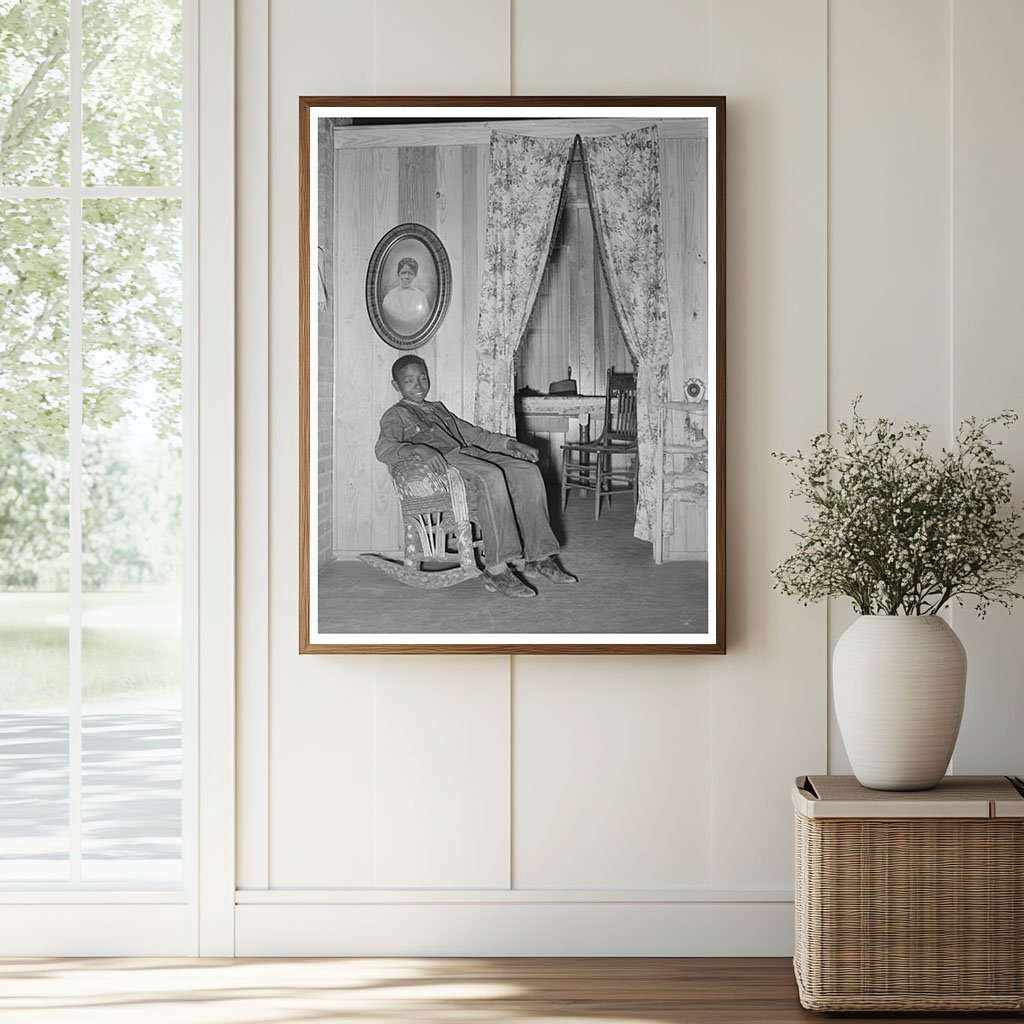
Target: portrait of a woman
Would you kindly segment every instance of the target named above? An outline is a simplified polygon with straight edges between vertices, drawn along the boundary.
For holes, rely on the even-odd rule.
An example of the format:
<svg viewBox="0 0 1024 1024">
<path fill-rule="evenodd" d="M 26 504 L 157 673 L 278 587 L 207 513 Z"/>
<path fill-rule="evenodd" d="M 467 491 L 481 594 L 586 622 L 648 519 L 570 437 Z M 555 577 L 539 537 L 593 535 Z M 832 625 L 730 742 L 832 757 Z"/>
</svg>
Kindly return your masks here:
<svg viewBox="0 0 1024 1024">
<path fill-rule="evenodd" d="M 398 284 L 392 287 L 385 295 L 382 302 L 382 310 L 396 332 L 405 335 L 414 334 L 425 322 L 430 313 L 431 305 L 425 292 L 414 283 L 419 271 L 418 261 L 409 255 L 398 260 L 397 270 Z"/>
</svg>

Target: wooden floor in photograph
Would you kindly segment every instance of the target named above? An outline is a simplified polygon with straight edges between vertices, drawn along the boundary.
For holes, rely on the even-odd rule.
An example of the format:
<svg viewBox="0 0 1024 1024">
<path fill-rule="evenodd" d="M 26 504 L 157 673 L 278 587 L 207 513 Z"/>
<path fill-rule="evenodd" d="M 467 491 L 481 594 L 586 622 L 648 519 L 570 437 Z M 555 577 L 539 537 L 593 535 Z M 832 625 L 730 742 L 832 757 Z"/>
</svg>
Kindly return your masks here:
<svg viewBox="0 0 1024 1024">
<path fill-rule="evenodd" d="M 705 633 L 707 628 L 707 561 L 680 561 L 654 566 L 651 545 L 633 538 L 633 513 L 621 502 L 593 520 L 593 502 L 573 499 L 557 529 L 564 538 L 561 560 L 566 570 L 579 578 L 578 585 L 558 586 L 539 581 L 535 598 L 510 599 L 488 592 L 479 578 L 443 590 L 425 591 L 408 587 L 358 561 L 337 561 L 323 570 L 319 577 L 319 619 L 321 632 L 367 633 L 454 632 L 481 633 Z"/>
<path fill-rule="evenodd" d="M 118 959 L 0 959 L 0 1019 L 6 1024 L 323 1024 L 342 1021 L 348 1024 L 662 1024 L 799 1024 L 835 1018 L 801 1010 L 789 959 L 714 958 L 516 959 L 165 959 L 124 958 Z M 845 1014 L 840 1017 L 859 1024 L 910 1019 L 915 1024 L 976 1020 L 996 1024 L 1020 1024 L 1021 1014 L 928 1014 Z"/>
</svg>

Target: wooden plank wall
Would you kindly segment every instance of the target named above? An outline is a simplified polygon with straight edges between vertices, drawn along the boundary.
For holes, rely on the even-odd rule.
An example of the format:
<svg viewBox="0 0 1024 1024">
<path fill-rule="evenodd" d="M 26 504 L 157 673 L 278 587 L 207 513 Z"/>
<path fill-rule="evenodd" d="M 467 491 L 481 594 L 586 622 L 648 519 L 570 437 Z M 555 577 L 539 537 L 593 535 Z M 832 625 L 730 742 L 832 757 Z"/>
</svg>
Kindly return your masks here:
<svg viewBox="0 0 1024 1024">
<path fill-rule="evenodd" d="M 597 252 L 591 214 L 584 181 L 581 161 L 577 158 L 573 163 L 568 182 L 565 204 L 551 259 L 545 271 L 519 354 L 516 388 L 526 386 L 545 394 L 551 381 L 563 379 L 570 365 L 581 394 L 603 394 L 607 366 L 628 371 L 632 363 L 610 305 L 610 299 Z"/>
<path fill-rule="evenodd" d="M 707 151 L 706 140 L 661 140 L 663 225 L 667 269 L 670 320 L 674 343 L 674 355 L 669 368 L 670 400 L 683 400 L 685 381 L 695 377 L 708 384 L 708 294 Z M 705 558 L 707 551 L 707 512 L 694 504 L 676 503 L 673 535 L 668 548 L 668 558 Z M 671 441 L 681 443 L 688 442 L 684 423 L 675 420 Z M 701 423 L 694 417 L 694 428 L 707 431 L 706 416 Z M 680 462 L 673 468 L 684 469 Z"/>
<path fill-rule="evenodd" d="M 385 344 L 371 328 L 364 301 L 365 270 L 375 244 L 392 226 L 408 221 L 424 224 L 439 235 L 452 263 L 453 292 L 449 311 L 436 337 L 415 352 L 426 360 L 432 378 L 432 399 L 443 401 L 456 414 L 472 419 L 476 376 L 475 342 L 486 211 L 487 146 L 423 146 L 340 149 L 337 153 L 336 203 L 338 227 L 335 260 L 336 301 L 334 550 L 337 557 L 352 558 L 363 551 L 399 552 L 402 535 L 397 501 L 386 469 L 372 455 L 380 416 L 398 397 L 390 385 L 390 365 L 402 353 Z M 580 162 L 574 161 L 566 203 L 551 259 L 517 359 L 517 387 L 529 386 L 543 393 L 571 367 L 582 394 L 602 394 L 607 367 L 627 368 L 632 364 L 614 314 L 598 255 Z M 661 142 L 663 206 L 670 313 L 675 352 L 670 368 L 670 398 L 682 398 L 684 381 L 693 376 L 707 381 L 706 139 L 669 139 Z M 706 516 L 692 506 L 678 505 L 669 558 L 706 557 Z M 548 446 L 543 466 L 549 485 L 558 478 L 561 443 L 576 436 L 576 422 L 555 419 L 530 435 Z M 683 441 L 681 423 L 673 439 Z"/>
<path fill-rule="evenodd" d="M 381 340 L 370 324 L 364 300 L 366 267 L 375 245 L 386 232 L 401 222 L 417 222 L 436 232 L 451 260 L 453 288 L 449 311 L 436 336 L 414 352 L 426 361 L 432 380 L 431 398 L 443 401 L 455 414 L 472 416 L 476 373 L 475 341 L 486 196 L 487 146 L 417 146 L 337 150 L 336 202 L 338 224 L 335 280 L 337 290 L 335 402 L 336 406 L 334 525 L 334 555 L 350 559 L 362 552 L 400 551 L 402 534 L 397 500 L 386 468 L 373 455 L 381 415 L 398 397 L 390 384 L 390 366 L 403 353 Z"/>
<path fill-rule="evenodd" d="M 326 308 L 316 310 L 318 355 L 317 364 L 317 531 L 318 565 L 321 569 L 333 559 L 334 486 L 332 453 L 334 438 L 335 289 L 333 260 L 335 158 L 334 127 L 343 120 L 320 118 L 318 124 L 318 198 L 317 241 L 323 249 L 322 259 L 318 260 L 317 273 L 322 269 L 327 300 Z"/>
</svg>

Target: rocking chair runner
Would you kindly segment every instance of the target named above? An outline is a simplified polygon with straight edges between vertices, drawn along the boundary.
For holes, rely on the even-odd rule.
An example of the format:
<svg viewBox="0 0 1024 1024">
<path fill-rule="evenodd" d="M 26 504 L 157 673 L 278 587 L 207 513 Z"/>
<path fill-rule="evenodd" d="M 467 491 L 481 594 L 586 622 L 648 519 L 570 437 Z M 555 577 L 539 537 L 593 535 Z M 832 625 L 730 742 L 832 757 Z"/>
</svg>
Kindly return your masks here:
<svg viewBox="0 0 1024 1024">
<path fill-rule="evenodd" d="M 397 462 L 390 470 L 400 501 L 405 534 L 403 560 L 401 564 L 377 554 L 361 554 L 361 561 L 411 587 L 430 589 L 446 588 L 479 575 L 474 549 L 480 544 L 473 540 L 471 516 L 463 478 L 453 466 L 441 474 L 416 460 Z M 453 568 L 428 571 L 421 568 L 424 561 L 453 564 Z M 450 550 L 449 538 L 454 535 L 455 552 Z"/>
<path fill-rule="evenodd" d="M 566 507 L 571 490 L 593 491 L 595 498 L 595 521 L 600 518 L 603 499 L 610 502 L 613 494 L 631 493 L 635 505 L 638 492 L 638 462 L 636 388 L 636 375 L 632 373 L 617 373 L 610 367 L 607 376 L 603 428 L 600 437 L 594 441 L 569 442 L 561 446 L 563 454 L 561 481 L 562 509 Z M 613 456 L 624 456 L 625 466 L 613 462 Z"/>
</svg>

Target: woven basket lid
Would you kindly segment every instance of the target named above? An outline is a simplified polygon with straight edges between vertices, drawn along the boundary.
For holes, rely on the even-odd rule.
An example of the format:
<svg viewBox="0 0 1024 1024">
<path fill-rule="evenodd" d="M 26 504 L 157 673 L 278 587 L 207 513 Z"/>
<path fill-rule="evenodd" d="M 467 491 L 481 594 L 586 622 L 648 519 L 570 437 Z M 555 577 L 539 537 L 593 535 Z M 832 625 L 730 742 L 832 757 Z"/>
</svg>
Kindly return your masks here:
<svg viewBox="0 0 1024 1024">
<path fill-rule="evenodd" d="M 1024 783 L 1006 776 L 948 776 L 936 787 L 929 790 L 908 792 L 872 790 L 861 786 L 854 776 L 834 775 L 799 776 L 791 793 L 797 811 L 810 818 L 1024 818 Z"/>
</svg>

